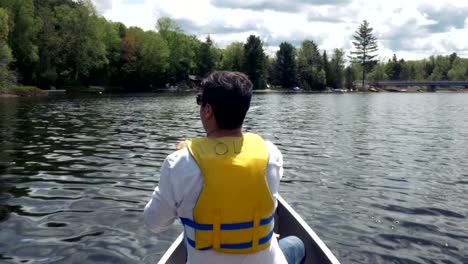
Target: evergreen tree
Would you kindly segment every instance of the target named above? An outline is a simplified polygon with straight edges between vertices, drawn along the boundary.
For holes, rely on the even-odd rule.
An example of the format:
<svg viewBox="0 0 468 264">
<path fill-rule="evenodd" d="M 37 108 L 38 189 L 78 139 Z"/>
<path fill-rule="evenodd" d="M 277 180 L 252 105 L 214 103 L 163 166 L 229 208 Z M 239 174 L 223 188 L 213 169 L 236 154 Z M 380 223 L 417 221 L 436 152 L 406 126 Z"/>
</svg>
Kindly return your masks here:
<svg viewBox="0 0 468 264">
<path fill-rule="evenodd" d="M 349 57 L 353 62 L 361 63 L 362 67 L 362 87 L 364 87 L 366 78 L 366 73 L 371 70 L 372 65 L 375 65 L 376 61 L 373 59 L 378 55 L 373 53 L 378 51 L 377 43 L 377 39 L 372 34 L 373 29 L 365 19 L 359 26 L 357 30 L 353 36 L 354 39 L 353 43 L 355 47 L 356 51 L 352 51 Z"/>
<path fill-rule="evenodd" d="M 353 89 L 354 87 L 354 80 L 355 80 L 354 76 L 354 72 L 351 66 L 347 66 L 349 67 L 346 67 L 344 73 L 345 83 L 345 87 L 348 89 Z"/>
<path fill-rule="evenodd" d="M 391 60 L 387 61 L 389 62 L 385 65 L 385 72 L 387 76 L 390 80 L 398 80 L 400 79 L 400 75 L 402 68 L 400 63 L 397 59 L 396 55 L 394 54 Z"/>
<path fill-rule="evenodd" d="M 307 90 L 324 90 L 326 82 L 325 72 L 323 69 L 323 59 L 319 52 L 317 45 L 313 41 L 305 40 L 302 44 L 301 48 L 298 53 L 297 66 L 298 64 L 298 81 L 303 88 Z"/>
<path fill-rule="evenodd" d="M 454 52 L 449 55 L 450 66 L 452 67 L 454 62 L 458 57 L 457 53 Z"/>
<path fill-rule="evenodd" d="M 296 73 L 295 52 L 295 48 L 290 43 L 284 42 L 280 44 L 280 48 L 277 52 L 276 55 L 275 70 L 274 70 L 276 82 L 278 84 L 284 88 L 290 88 L 294 85 L 296 81 L 295 79 Z"/>
<path fill-rule="evenodd" d="M 249 77 L 252 82 L 255 89 L 260 89 L 265 87 L 265 56 L 263 48 L 263 44 L 259 37 L 252 35 L 250 35 L 247 40 L 246 44 L 244 46 L 245 64 L 244 68 L 246 73 Z"/>
<path fill-rule="evenodd" d="M 332 75 L 330 68 L 330 61 L 328 60 L 328 56 L 325 50 L 323 52 L 323 69 L 325 73 L 326 85 L 327 87 L 331 87 L 333 86 L 332 82 L 332 78 L 331 73 Z"/>
<path fill-rule="evenodd" d="M 267 88 L 271 88 L 267 85 L 270 84 L 279 85 L 278 75 L 276 66 L 277 66 L 276 58 L 271 58 L 267 56 L 266 55 L 265 64 L 266 72 L 266 76 Z"/>
<path fill-rule="evenodd" d="M 410 76 L 411 74 L 409 65 L 407 65 L 404 59 L 400 59 L 399 61 L 400 69 L 399 80 L 410 80 Z"/>
<path fill-rule="evenodd" d="M 200 45 L 199 53 L 198 68 L 198 74 L 199 76 L 204 77 L 208 74 L 215 69 L 216 63 L 216 51 L 212 40 L 211 40 L 210 36 L 207 36 L 206 41 Z"/>
<path fill-rule="evenodd" d="M 410 65 L 409 66 L 409 71 L 408 80 L 415 80 L 417 79 L 416 74 L 416 69 L 414 65 L 412 64 Z"/>
<path fill-rule="evenodd" d="M 330 60 L 329 70 L 330 86 L 336 88 L 340 88 L 343 86 L 344 76 L 344 72 L 345 66 L 344 51 L 341 49 L 334 49 L 333 55 L 331 61 Z"/>
</svg>

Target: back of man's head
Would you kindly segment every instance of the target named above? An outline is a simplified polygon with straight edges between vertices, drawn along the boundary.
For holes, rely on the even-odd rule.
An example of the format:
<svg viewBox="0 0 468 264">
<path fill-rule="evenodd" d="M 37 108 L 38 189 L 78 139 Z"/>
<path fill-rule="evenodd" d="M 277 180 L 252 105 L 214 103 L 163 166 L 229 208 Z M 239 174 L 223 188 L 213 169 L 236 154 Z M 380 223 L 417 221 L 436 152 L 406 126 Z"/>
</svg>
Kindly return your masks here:
<svg viewBox="0 0 468 264">
<path fill-rule="evenodd" d="M 239 72 L 223 71 L 215 71 L 202 81 L 202 86 L 203 90 L 202 97 L 202 101 L 203 105 L 210 104 L 213 110 L 217 124 L 220 129 L 236 129 L 241 127 L 245 118 L 246 114 L 249 109 L 252 95 L 252 84 L 248 77 L 244 74 Z"/>
</svg>

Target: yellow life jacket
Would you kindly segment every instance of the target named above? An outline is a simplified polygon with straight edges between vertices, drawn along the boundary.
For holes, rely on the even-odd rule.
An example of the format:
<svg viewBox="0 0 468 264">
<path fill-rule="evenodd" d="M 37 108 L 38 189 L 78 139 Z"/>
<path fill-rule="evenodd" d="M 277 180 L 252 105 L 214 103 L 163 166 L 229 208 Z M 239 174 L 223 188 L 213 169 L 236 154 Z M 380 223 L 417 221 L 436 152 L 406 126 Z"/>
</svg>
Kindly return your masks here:
<svg viewBox="0 0 468 264">
<path fill-rule="evenodd" d="M 267 182 L 266 173 L 269 156 L 268 148 L 265 142 L 260 136 L 246 132 L 243 137 L 226 137 L 213 139 L 205 138 L 195 138 L 190 140 L 187 145 L 189 150 L 199 166 L 204 176 L 204 185 L 193 212 L 194 220 L 181 218 L 183 224 L 195 228 L 195 239 L 187 237 L 188 244 L 199 250 L 212 249 L 219 252 L 234 254 L 245 254 L 258 252 L 269 247 L 273 231 L 274 202 Z"/>
</svg>

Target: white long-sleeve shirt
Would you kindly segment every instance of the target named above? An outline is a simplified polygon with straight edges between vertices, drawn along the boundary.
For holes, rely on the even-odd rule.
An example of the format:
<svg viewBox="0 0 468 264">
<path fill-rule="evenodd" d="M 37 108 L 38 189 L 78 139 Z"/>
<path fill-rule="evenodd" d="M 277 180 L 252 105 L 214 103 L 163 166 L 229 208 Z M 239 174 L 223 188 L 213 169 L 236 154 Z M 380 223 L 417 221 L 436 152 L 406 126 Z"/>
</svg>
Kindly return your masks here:
<svg viewBox="0 0 468 264">
<path fill-rule="evenodd" d="M 193 211 L 203 187 L 203 175 L 198 165 L 186 147 L 173 153 L 166 158 L 162 166 L 159 184 L 154 191 L 152 197 L 145 207 L 144 214 L 145 224 L 155 232 L 160 232 L 165 230 L 179 217 L 187 218 L 193 220 Z M 225 254 L 211 250 L 201 251 L 188 246 L 187 251 L 189 264 L 210 263 L 287 263 L 285 258 L 278 245 L 277 239 L 271 239 L 270 247 L 262 251 L 252 254 L 238 255 L 240 254 Z M 267 168 L 267 181 L 275 203 L 275 209 L 277 205 L 276 197 L 278 193 L 279 182 L 283 174 L 283 160 L 282 155 L 275 145 L 267 141 L 267 145 L 269 150 L 269 160 Z M 195 229 L 185 226 L 185 230 L 187 237 L 195 238 Z"/>
</svg>

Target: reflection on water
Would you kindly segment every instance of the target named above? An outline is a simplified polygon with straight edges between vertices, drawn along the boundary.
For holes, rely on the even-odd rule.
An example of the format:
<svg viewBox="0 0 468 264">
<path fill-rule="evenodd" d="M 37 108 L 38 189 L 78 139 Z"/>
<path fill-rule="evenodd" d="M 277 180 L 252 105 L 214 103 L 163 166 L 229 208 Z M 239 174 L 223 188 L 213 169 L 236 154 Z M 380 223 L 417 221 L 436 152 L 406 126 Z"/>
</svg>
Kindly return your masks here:
<svg viewBox="0 0 468 264">
<path fill-rule="evenodd" d="M 285 156 L 285 173 L 280 192 L 315 230 L 343 263 L 468 263 L 468 201 L 466 193 L 468 186 L 468 139 L 467 94 L 360 94 L 338 95 L 256 94 L 245 126 L 247 130 L 256 131 L 277 144 Z M 150 96 L 119 96 L 80 98 L 0 99 L 0 251 L 1 263 L 101 262 L 106 263 L 155 263 L 182 228 L 178 224 L 163 234 L 154 235 L 142 226 L 142 210 L 158 180 L 159 168 L 166 155 L 173 151 L 178 140 L 203 135 L 193 95 L 154 95 Z"/>
</svg>

